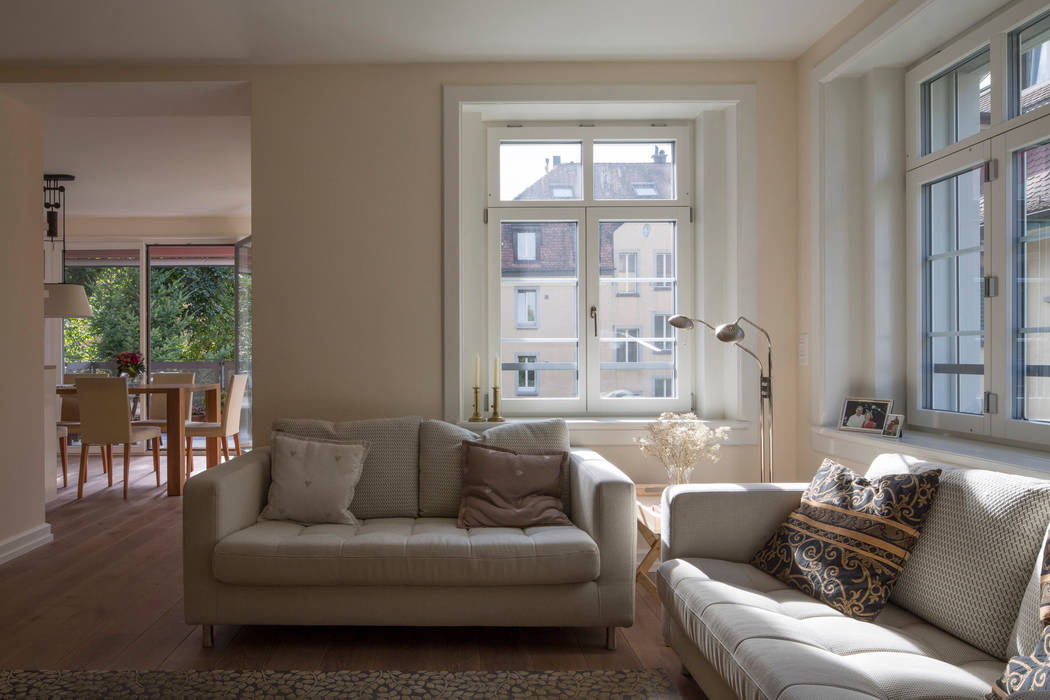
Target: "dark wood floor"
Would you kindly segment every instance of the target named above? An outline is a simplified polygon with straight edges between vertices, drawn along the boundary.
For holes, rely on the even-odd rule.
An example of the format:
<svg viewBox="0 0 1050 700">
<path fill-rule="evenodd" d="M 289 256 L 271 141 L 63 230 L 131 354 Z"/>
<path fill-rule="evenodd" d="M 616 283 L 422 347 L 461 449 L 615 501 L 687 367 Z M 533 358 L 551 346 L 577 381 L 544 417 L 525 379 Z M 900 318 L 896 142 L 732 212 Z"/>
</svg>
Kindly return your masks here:
<svg viewBox="0 0 1050 700">
<path fill-rule="evenodd" d="M 54 543 L 0 566 L 0 668 L 49 669 L 270 669 L 529 670 L 665 668 L 687 699 L 703 697 L 692 682 L 682 676 L 676 654 L 662 643 L 658 605 L 645 591 L 638 591 L 635 626 L 620 630 L 616 652 L 604 649 L 604 630 L 568 628 L 417 628 L 216 626 L 214 649 L 202 649 L 200 628 L 183 623 L 180 543 L 181 498 L 170 498 L 156 485 L 148 456 L 133 460 L 128 501 L 122 501 L 120 482 L 107 489 L 98 458 L 91 460 L 84 500 L 76 502 L 74 481 L 47 508 L 47 520 L 53 527 Z"/>
</svg>

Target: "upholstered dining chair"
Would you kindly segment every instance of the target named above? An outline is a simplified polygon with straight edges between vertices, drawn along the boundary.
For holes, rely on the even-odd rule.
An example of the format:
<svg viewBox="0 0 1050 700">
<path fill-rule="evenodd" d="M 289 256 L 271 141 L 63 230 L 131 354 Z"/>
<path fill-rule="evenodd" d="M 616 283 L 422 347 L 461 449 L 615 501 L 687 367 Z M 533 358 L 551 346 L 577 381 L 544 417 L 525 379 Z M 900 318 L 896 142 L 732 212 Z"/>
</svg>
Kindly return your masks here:
<svg viewBox="0 0 1050 700">
<path fill-rule="evenodd" d="M 82 443 L 77 498 L 83 498 L 83 485 L 86 481 L 88 446 L 93 444 L 108 447 L 115 444 L 124 444 L 124 466 L 123 497 L 127 498 L 131 443 L 153 439 L 152 457 L 156 480 L 160 486 L 159 441 L 160 429 L 152 426 L 132 426 L 126 378 L 92 377 L 76 378 L 77 393 L 79 398 L 81 423 L 80 432 Z M 108 472 L 108 485 L 112 487 L 113 479 L 112 463 Z"/>
<path fill-rule="evenodd" d="M 132 421 L 134 426 L 151 426 L 160 428 L 162 433 L 166 432 L 167 420 L 167 408 L 166 395 L 153 395 L 149 402 L 148 413 L 148 419 Z M 195 372 L 158 372 L 151 375 L 151 383 L 156 385 L 185 384 L 193 384 L 195 380 Z M 187 396 L 184 421 L 190 421 L 192 413 L 192 393 Z"/>
<path fill-rule="evenodd" d="M 68 444 L 68 434 L 79 434 L 80 428 L 79 395 L 61 395 L 60 400 L 60 416 L 57 426 L 67 428 L 67 446 Z M 97 377 L 106 375 L 87 373 L 66 373 L 63 380 L 64 384 L 75 384 L 76 378 L 87 377 Z M 108 446 L 99 445 L 103 457 L 102 462 L 103 472 L 106 473 L 111 462 L 111 456 Z"/>
<path fill-rule="evenodd" d="M 227 392 L 226 400 L 220 422 L 189 422 L 185 423 L 186 449 L 186 473 L 188 477 L 193 472 L 193 462 L 192 441 L 193 437 L 220 438 L 224 457 L 226 461 L 230 460 L 228 437 L 233 435 L 236 455 L 240 456 L 242 452 L 239 439 L 239 428 L 240 416 L 247 379 L 247 374 L 236 374 L 231 377 Z"/>
</svg>

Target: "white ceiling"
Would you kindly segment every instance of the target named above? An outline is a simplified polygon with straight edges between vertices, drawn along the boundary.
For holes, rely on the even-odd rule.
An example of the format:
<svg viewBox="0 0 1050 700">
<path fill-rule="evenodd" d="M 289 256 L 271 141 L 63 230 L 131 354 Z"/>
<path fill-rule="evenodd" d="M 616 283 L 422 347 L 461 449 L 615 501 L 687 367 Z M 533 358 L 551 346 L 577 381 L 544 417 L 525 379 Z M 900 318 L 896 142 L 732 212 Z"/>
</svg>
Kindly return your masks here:
<svg viewBox="0 0 1050 700">
<path fill-rule="evenodd" d="M 271 64 L 428 61 L 732 59 L 794 59 L 856 7 L 861 0 L 665 0 L 645 3 L 634 0 L 235 0 L 50 0 L 44 1 L 0 0 L 0 63 L 230 63 Z"/>
<path fill-rule="evenodd" d="M 244 216 L 250 214 L 250 89 L 245 83 L 219 82 L 171 82 L 163 83 L 23 84 L 0 85 L 0 89 L 42 113 L 45 127 L 44 172 L 73 174 L 77 179 L 67 185 L 67 213 L 71 216 Z"/>
</svg>

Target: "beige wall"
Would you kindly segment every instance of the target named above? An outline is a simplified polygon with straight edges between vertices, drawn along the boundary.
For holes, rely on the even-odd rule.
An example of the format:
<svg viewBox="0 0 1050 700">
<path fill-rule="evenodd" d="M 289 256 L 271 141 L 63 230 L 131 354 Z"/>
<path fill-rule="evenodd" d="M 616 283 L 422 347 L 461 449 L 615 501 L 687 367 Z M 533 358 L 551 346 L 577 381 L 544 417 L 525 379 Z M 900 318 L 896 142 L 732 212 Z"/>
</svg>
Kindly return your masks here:
<svg viewBox="0 0 1050 700">
<path fill-rule="evenodd" d="M 252 196 L 255 285 L 255 427 L 261 441 L 275 416 L 311 416 L 334 418 L 412 414 L 440 417 L 442 406 L 442 256 L 441 97 L 443 84 L 755 84 L 757 95 L 757 218 L 759 259 L 758 322 L 769 329 L 778 345 L 776 395 L 778 474 L 793 474 L 798 430 L 796 405 L 797 221 L 796 158 L 796 67 L 792 62 L 678 63 L 624 63 L 421 64 L 296 67 L 0 69 L 0 81 L 199 80 L 249 80 L 252 88 Z M 758 447 L 730 448 L 711 478 L 739 480 L 758 479 Z M 607 451 L 630 473 L 642 474 L 654 467 L 631 446 Z"/>
<path fill-rule="evenodd" d="M 798 164 L 797 275 L 797 311 L 798 333 L 811 334 L 813 327 L 813 298 L 812 293 L 813 275 L 818 273 L 812 266 L 813 245 L 812 232 L 814 213 L 811 209 L 812 145 L 811 131 L 813 127 L 811 72 L 815 67 L 894 4 L 896 0 L 865 0 L 855 10 L 814 44 L 796 61 L 798 118 L 797 123 Z M 810 343 L 810 364 L 798 367 L 797 422 L 797 463 L 796 479 L 809 480 L 825 456 L 812 451 L 810 433 L 814 420 L 813 383 L 820 356 L 815 343 Z"/>
<path fill-rule="evenodd" d="M 43 250 L 42 178 L 43 170 L 43 129 L 40 115 L 0 93 L 0 240 L 3 250 L 0 260 L 0 395 L 0 509 L 0 543 L 44 524 L 43 434 L 40 425 L 43 415 Z"/>
</svg>

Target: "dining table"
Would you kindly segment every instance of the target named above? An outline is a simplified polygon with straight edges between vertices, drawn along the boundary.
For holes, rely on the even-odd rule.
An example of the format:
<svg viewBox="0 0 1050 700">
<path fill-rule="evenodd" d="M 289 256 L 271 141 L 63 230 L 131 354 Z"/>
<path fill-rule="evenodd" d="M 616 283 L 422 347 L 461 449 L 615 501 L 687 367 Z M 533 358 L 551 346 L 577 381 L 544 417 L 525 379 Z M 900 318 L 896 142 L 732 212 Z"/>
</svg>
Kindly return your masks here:
<svg viewBox="0 0 1050 700">
<path fill-rule="evenodd" d="M 164 395 L 166 401 L 167 467 L 167 492 L 169 496 L 181 496 L 185 477 L 184 458 L 185 427 L 184 420 L 186 403 L 191 400 L 193 392 L 202 392 L 205 396 L 205 422 L 220 422 L 220 395 L 221 387 L 219 383 L 192 383 L 190 384 L 129 384 L 128 391 L 130 395 L 142 395 L 159 394 Z M 218 464 L 220 447 L 218 438 L 206 438 L 206 464 L 209 468 Z M 77 395 L 76 385 L 65 384 L 56 386 L 56 393 L 61 396 Z"/>
</svg>

